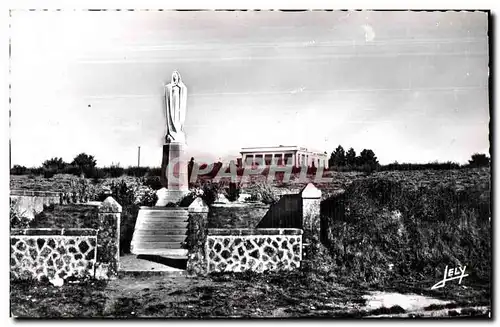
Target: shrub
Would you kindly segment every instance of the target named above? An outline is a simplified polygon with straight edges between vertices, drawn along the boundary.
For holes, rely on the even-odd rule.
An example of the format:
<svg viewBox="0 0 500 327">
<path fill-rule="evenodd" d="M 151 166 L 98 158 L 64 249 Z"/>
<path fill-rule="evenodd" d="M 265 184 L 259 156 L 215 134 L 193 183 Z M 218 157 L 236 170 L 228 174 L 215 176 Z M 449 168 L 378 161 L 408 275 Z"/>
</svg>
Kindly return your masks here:
<svg viewBox="0 0 500 327">
<path fill-rule="evenodd" d="M 206 181 L 202 186 L 202 194 L 201 196 L 207 205 L 211 205 L 215 202 L 218 197 L 218 193 L 220 192 L 220 184 L 209 181 Z"/>
<path fill-rule="evenodd" d="M 230 182 L 228 187 L 226 190 L 225 195 L 229 201 L 233 202 L 237 200 L 239 197 L 240 193 L 240 189 L 239 185 L 233 182 Z"/>
<path fill-rule="evenodd" d="M 15 165 L 11 168 L 10 173 L 12 175 L 23 175 L 27 172 L 27 168 L 24 166 L 19 165 Z"/>
<path fill-rule="evenodd" d="M 129 166 L 125 171 L 126 175 L 128 176 L 139 177 L 143 177 L 149 172 L 150 168 L 148 167 L 139 167 Z"/>
<path fill-rule="evenodd" d="M 52 168 L 44 168 L 43 170 L 43 174 L 44 178 L 52 178 L 57 172 L 57 170 Z"/>
<path fill-rule="evenodd" d="M 152 167 L 152 169 L 151 167 L 146 175 L 147 176 L 155 176 L 160 177 L 161 175 L 161 168 L 159 167 Z"/>
<path fill-rule="evenodd" d="M 406 163 L 397 163 L 397 162 L 386 165 L 380 167 L 380 170 L 385 171 L 393 171 L 397 170 L 401 171 L 424 170 L 428 169 L 437 170 L 447 170 L 456 169 L 460 168 L 460 164 L 449 161 L 444 163 L 435 162 L 422 164 Z"/>
<path fill-rule="evenodd" d="M 189 207 L 194 200 L 198 197 L 195 192 L 191 192 L 184 197 L 183 197 L 179 203 L 179 207 Z"/>
<path fill-rule="evenodd" d="M 254 192 L 252 192 L 249 197 L 247 197 L 243 200 L 246 202 L 256 202 L 261 201 L 261 199 L 258 193 Z"/>
<path fill-rule="evenodd" d="M 279 199 L 278 198 L 273 192 L 269 184 L 267 183 L 258 183 L 254 185 L 253 186 L 250 192 L 251 196 L 246 200 L 251 201 L 261 201 L 266 204 L 272 204 L 276 203 Z"/>
<path fill-rule="evenodd" d="M 28 169 L 28 173 L 32 174 L 33 175 L 38 176 L 43 175 L 44 169 L 41 167 L 33 167 Z"/>
<path fill-rule="evenodd" d="M 95 173 L 96 161 L 94 158 L 94 156 L 88 155 L 84 153 L 81 153 L 75 157 L 72 162 L 71 165 L 79 168 L 79 173 L 83 173 L 88 177 L 95 177 Z"/>
<path fill-rule="evenodd" d="M 194 199 L 198 197 L 202 198 L 204 202 L 208 205 L 212 205 L 218 197 L 219 192 L 220 193 L 222 188 L 223 182 L 219 183 L 216 183 L 210 180 L 203 180 L 196 183 L 190 193 L 191 194 L 186 197 Z M 188 201 L 188 199 L 185 200 Z"/>
<path fill-rule="evenodd" d="M 327 221 L 327 244 L 336 263 L 332 269 L 340 276 L 350 276 L 353 280 L 382 284 L 397 276 L 406 276 L 413 279 L 440 278 L 445 265 L 453 266 L 466 265 L 471 272 L 471 278 L 481 281 L 488 281 L 491 270 L 491 240 L 489 235 L 491 230 L 488 220 L 489 211 L 481 208 L 488 205 L 488 199 L 481 198 L 481 192 L 472 187 L 463 191 L 458 191 L 450 186 L 417 187 L 385 178 L 369 177 L 354 182 L 346 188 L 344 195 L 344 214 L 321 218 Z M 388 269 L 389 263 L 394 265 L 393 270 Z"/>
<path fill-rule="evenodd" d="M 93 167 L 83 174 L 89 178 L 92 178 L 96 183 L 100 181 L 99 180 L 106 178 L 106 174 L 104 170 L 96 167 Z"/>
<path fill-rule="evenodd" d="M 128 183 L 123 179 L 119 181 L 111 181 L 107 187 L 109 187 L 111 195 L 122 207 L 122 218 L 120 224 L 120 248 L 123 253 L 130 253 L 130 244 L 132 239 L 136 221 L 140 206 L 152 206 L 156 203 L 157 199 L 155 191 L 149 187 L 142 185 L 140 179 L 135 179 Z M 103 198 L 109 195 L 107 194 L 101 193 Z"/>
<path fill-rule="evenodd" d="M 22 229 L 29 228 L 30 223 L 30 219 L 23 216 L 19 211 L 17 207 L 17 200 L 11 198 L 10 203 L 10 227 L 11 229 L 15 228 Z"/>
<path fill-rule="evenodd" d="M 156 203 L 158 199 L 155 190 L 147 186 L 141 186 L 136 189 L 135 198 L 135 205 L 142 206 L 154 206 Z"/>
<path fill-rule="evenodd" d="M 79 176 L 81 172 L 79 167 L 75 165 L 67 165 L 62 171 L 62 173 L 67 174 L 76 175 L 74 176 Z"/>
<path fill-rule="evenodd" d="M 153 189 L 154 190 L 158 190 L 162 188 L 164 186 L 161 184 L 160 177 L 158 176 L 146 176 L 148 177 L 144 177 L 143 182 L 144 185 L 149 187 Z"/>
<path fill-rule="evenodd" d="M 317 169 L 315 166 L 311 166 L 307 168 L 307 174 L 310 175 L 314 175 L 316 173 Z"/>
<path fill-rule="evenodd" d="M 485 154 L 476 153 L 471 156 L 471 160 L 469 160 L 469 165 L 472 167 L 486 167 L 490 165 L 490 158 L 485 155 L 487 154 Z"/>
<path fill-rule="evenodd" d="M 101 191 L 96 185 L 92 185 L 89 180 L 84 178 L 81 178 L 77 180 L 72 180 L 70 186 L 70 193 L 74 194 L 75 202 L 85 203 L 85 202 L 98 200 L 99 195 Z M 78 198 L 75 196 L 78 195 Z"/>
<path fill-rule="evenodd" d="M 55 157 L 53 158 L 52 158 L 43 162 L 42 166 L 43 168 L 52 170 L 52 169 L 58 172 L 62 172 L 62 170 L 66 167 L 67 163 L 62 160 L 64 159 L 56 157 Z"/>
<path fill-rule="evenodd" d="M 116 178 L 122 176 L 124 173 L 124 168 L 119 166 L 119 164 L 113 164 L 109 167 L 106 167 L 102 168 L 103 173 L 104 171 L 105 176 L 110 176 L 108 177 Z"/>
</svg>

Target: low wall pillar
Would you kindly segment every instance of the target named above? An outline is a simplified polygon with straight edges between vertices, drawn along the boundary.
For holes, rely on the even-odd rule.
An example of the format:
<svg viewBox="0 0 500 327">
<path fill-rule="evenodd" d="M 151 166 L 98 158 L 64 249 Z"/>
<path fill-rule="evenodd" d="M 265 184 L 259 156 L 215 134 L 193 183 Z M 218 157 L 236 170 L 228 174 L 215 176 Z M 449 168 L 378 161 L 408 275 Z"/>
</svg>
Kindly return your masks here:
<svg viewBox="0 0 500 327">
<path fill-rule="evenodd" d="M 113 279 L 117 276 L 120 252 L 119 251 L 120 223 L 122 208 L 120 204 L 109 195 L 98 208 L 98 215 L 99 229 L 97 237 L 97 252 L 95 278 L 100 279 Z"/>
<path fill-rule="evenodd" d="M 310 182 L 301 192 L 302 204 L 302 217 L 303 239 L 305 248 L 303 254 L 303 261 L 302 263 L 303 267 L 307 267 L 312 259 L 313 261 L 316 251 L 316 247 L 321 246 L 320 241 L 320 235 L 321 231 L 320 222 L 320 213 L 321 191 Z"/>
<path fill-rule="evenodd" d="M 187 272 L 190 276 L 202 275 L 202 276 L 207 274 L 207 263 L 205 249 L 207 234 L 208 215 L 209 209 L 208 205 L 200 198 L 196 198 L 188 208 L 189 216 L 188 232 L 187 247 L 188 251 Z"/>
</svg>

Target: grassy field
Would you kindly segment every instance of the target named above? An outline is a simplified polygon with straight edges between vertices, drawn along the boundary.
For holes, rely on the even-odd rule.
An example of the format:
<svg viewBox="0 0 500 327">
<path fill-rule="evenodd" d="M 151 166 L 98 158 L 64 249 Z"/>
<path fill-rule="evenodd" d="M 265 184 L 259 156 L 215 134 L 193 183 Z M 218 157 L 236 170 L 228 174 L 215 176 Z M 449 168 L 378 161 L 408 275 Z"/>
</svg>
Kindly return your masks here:
<svg viewBox="0 0 500 327">
<path fill-rule="evenodd" d="M 415 188 L 422 187 L 452 186 L 458 190 L 476 187 L 489 196 L 491 177 L 489 168 L 470 168 L 468 169 L 444 170 L 398 171 L 375 172 L 369 175 L 357 172 L 325 172 L 324 176 L 333 179 L 328 183 L 316 183 L 313 176 L 307 176 L 307 182 L 300 181 L 298 177 L 293 175 L 289 183 L 282 183 L 278 181 L 273 181 L 270 186 L 276 194 L 297 193 L 309 182 L 313 182 L 318 188 L 322 190 L 324 199 L 334 194 L 339 190 L 349 185 L 354 181 L 369 177 L 382 178 L 395 181 L 400 181 Z M 59 174 L 47 179 L 42 176 L 10 175 L 10 189 L 23 189 L 37 191 L 69 192 L 77 187 L 82 178 L 73 175 Z M 113 182 L 125 181 L 130 184 L 138 179 L 134 177 L 122 176 L 123 177 L 94 180 L 87 180 L 91 184 L 98 188 Z M 250 177 L 250 183 L 241 186 L 243 191 L 251 190 L 257 184 L 266 182 L 267 177 L 258 175 Z M 227 183 L 228 180 L 221 179 Z"/>
</svg>

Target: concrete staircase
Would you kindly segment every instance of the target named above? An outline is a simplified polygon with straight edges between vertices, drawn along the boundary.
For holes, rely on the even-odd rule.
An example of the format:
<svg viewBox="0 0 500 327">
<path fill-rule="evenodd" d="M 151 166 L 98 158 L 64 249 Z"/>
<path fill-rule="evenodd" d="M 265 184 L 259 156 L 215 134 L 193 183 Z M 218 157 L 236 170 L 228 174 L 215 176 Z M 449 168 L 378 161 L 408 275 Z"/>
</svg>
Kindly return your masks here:
<svg viewBox="0 0 500 327">
<path fill-rule="evenodd" d="M 183 244 L 186 240 L 187 236 L 188 220 L 188 212 L 187 208 L 169 207 L 141 207 L 137 219 L 131 245 L 131 252 L 136 255 L 154 255 L 179 259 L 187 259 L 187 250 L 183 248 Z"/>
</svg>

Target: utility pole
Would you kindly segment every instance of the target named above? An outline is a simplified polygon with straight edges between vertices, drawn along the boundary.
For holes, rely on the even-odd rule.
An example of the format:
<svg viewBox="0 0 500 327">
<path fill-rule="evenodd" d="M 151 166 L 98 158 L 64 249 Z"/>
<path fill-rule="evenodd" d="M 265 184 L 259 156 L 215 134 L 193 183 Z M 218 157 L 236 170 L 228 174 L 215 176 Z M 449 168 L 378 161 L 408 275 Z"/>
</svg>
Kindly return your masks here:
<svg viewBox="0 0 500 327">
<path fill-rule="evenodd" d="M 140 146 L 138 146 L 138 158 L 137 167 L 140 167 Z"/>
<path fill-rule="evenodd" d="M 9 107 L 9 174 L 12 167 L 11 162 L 12 157 L 11 159 L 11 110 Z"/>
</svg>

